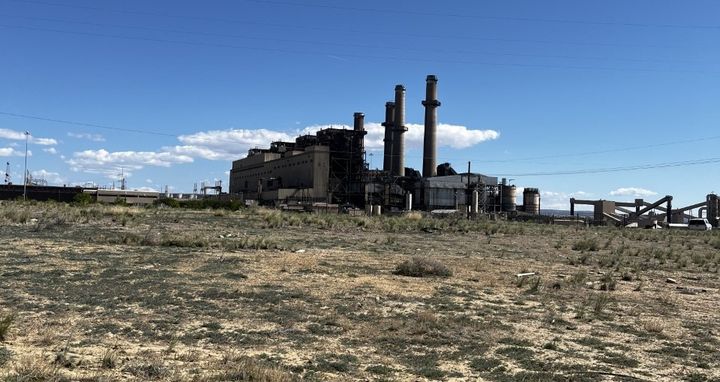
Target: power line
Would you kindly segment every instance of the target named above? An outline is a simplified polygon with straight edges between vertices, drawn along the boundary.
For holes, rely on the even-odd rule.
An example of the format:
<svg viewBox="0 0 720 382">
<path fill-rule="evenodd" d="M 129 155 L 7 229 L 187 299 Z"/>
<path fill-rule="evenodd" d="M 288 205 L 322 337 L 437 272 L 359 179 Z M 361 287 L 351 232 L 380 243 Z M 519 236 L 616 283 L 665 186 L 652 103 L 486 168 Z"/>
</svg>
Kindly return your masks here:
<svg viewBox="0 0 720 382">
<path fill-rule="evenodd" d="M 296 50 L 227 44 L 164 39 L 130 36 L 89 32 L 72 31 L 50 28 L 45 28 L 17 25 L 0 24 L 0 27 L 31 30 L 58 33 L 130 40 L 165 43 L 195 46 L 204 46 L 280 53 L 328 57 L 333 56 L 349 57 L 363 59 L 388 60 L 392 61 L 442 63 L 489 66 L 504 67 L 535 68 L 580 70 L 591 70 L 621 72 L 633 72 L 686 73 L 712 75 L 718 75 L 720 72 L 696 70 L 674 70 L 639 68 L 624 68 L 593 66 L 559 65 L 512 63 L 505 63 L 481 61 L 437 59 L 438 58 L 428 59 L 414 58 L 395 56 L 385 56 L 345 53 L 325 52 L 302 50 Z"/>
<path fill-rule="evenodd" d="M 259 37 L 244 35 L 172 29 L 131 25 L 112 24 L 50 18 L 29 16 L 0 14 L 0 16 L 58 23 L 93 26 L 98 27 L 107 27 L 144 30 L 149 31 L 194 35 L 233 38 L 251 40 L 323 45 L 377 49 L 391 49 L 395 51 L 402 50 L 402 51 L 426 53 L 427 48 L 412 48 L 383 45 L 359 44 L 344 42 L 340 43 L 334 42 Z M 618 61 L 653 63 L 691 63 L 704 64 L 700 61 L 684 60 L 643 59 L 627 58 L 616 58 L 604 56 L 582 56 L 560 55 L 547 55 L 497 52 L 466 50 L 451 50 L 436 48 L 433 52 L 440 53 L 469 54 L 514 57 L 553 58 L 562 59 Z"/>
<path fill-rule="evenodd" d="M 246 2 L 267 5 L 276 5 L 338 10 L 387 14 L 393 14 L 440 17 L 471 19 L 477 19 L 509 21 L 551 23 L 609 26 L 656 28 L 666 28 L 712 30 L 720 30 L 720 25 L 697 25 L 618 22 L 583 20 L 555 19 L 525 17 L 503 16 L 483 15 L 460 13 L 450 13 L 419 11 L 407 9 L 400 10 L 387 8 L 388 9 L 358 7 L 335 5 L 299 3 L 263 0 L 243 0 Z M 33 0 L 8 0 L 20 3 L 43 5 L 81 9 L 119 12 L 119 11 L 90 6 L 64 4 Z M 191 18 L 184 16 L 172 16 L 151 12 L 122 10 L 121 12 L 130 14 L 172 17 L 185 18 Z M 197 20 L 224 20 L 216 18 L 191 17 Z"/>
<path fill-rule="evenodd" d="M 541 176 L 574 175 L 606 173 L 632 171 L 663 168 L 682 167 L 707 164 L 720 163 L 720 157 L 711 158 L 699 159 L 671 162 L 666 162 L 651 164 L 603 168 L 568 170 L 545 172 L 524 173 L 506 174 L 500 174 L 494 175 L 500 177 L 518 177 Z"/>
<path fill-rule="evenodd" d="M 386 36 L 389 32 L 370 29 L 333 28 L 329 27 L 270 23 L 251 20 L 242 20 L 213 17 L 185 16 L 154 12 L 113 9 L 99 7 L 26 0 L 7 0 L 22 3 L 98 11 L 120 14 L 124 14 L 170 18 L 173 19 L 218 22 L 234 24 L 252 25 L 309 30 L 326 31 L 337 33 L 357 33 L 381 35 Z M 659 48 L 683 47 L 685 45 L 657 45 L 622 43 L 614 43 L 579 41 L 528 40 L 522 39 L 514 39 L 492 38 L 464 35 L 444 35 L 409 33 L 393 30 L 392 34 L 396 36 L 402 36 L 424 38 L 436 38 L 456 40 L 466 40 L 489 41 L 516 43 L 553 44 L 604 46 L 644 47 Z"/>
<path fill-rule="evenodd" d="M 356 7 L 335 5 L 299 3 L 281 1 L 259 0 L 243 0 L 251 3 L 303 7 L 341 10 L 359 12 L 369 12 L 373 13 L 410 15 L 453 18 L 474 19 L 531 22 L 551 23 L 574 24 L 608 26 L 667 28 L 693 29 L 712 30 L 720 30 L 720 26 L 716 25 L 691 25 L 669 24 L 637 23 L 623 22 L 594 21 L 582 20 L 554 19 L 535 18 L 525 17 L 491 16 L 473 14 L 457 13 L 428 12 L 405 9 L 400 10 L 394 9 L 387 9 Z"/>
<path fill-rule="evenodd" d="M 65 120 L 24 114 L 15 113 L 0 111 L 0 115 L 4 115 L 21 118 L 45 121 L 79 126 L 99 128 L 109 130 L 125 132 L 163 136 L 173 137 L 177 137 L 177 135 L 154 131 L 134 129 L 115 127 L 111 126 L 88 123 Z"/>
</svg>

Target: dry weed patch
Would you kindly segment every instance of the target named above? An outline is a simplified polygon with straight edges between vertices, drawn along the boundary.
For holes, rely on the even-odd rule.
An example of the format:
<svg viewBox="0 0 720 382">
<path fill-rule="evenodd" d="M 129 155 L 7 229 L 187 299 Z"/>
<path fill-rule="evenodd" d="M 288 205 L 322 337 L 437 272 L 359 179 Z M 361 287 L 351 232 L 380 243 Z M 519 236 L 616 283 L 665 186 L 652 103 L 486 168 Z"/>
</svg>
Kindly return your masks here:
<svg viewBox="0 0 720 382">
<path fill-rule="evenodd" d="M 621 230 L 607 227 L 579 228 L 527 223 L 428 217 L 419 213 L 375 218 L 283 212 L 266 209 L 141 208 L 87 204 L 10 203 L 0 210 L 0 381 L 196 381 L 395 380 L 588 381 L 619 380 L 716 380 L 720 379 L 719 335 L 717 234 L 663 230 Z"/>
</svg>

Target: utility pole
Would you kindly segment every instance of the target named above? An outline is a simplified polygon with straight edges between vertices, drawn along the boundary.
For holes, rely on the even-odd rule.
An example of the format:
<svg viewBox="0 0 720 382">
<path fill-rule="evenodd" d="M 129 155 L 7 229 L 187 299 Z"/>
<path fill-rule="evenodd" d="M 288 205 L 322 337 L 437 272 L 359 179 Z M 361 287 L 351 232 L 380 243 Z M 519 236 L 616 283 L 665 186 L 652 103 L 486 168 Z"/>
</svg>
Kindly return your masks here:
<svg viewBox="0 0 720 382">
<path fill-rule="evenodd" d="M 471 161 L 468 161 L 467 180 L 467 185 L 465 195 L 465 202 L 467 215 L 467 219 L 469 220 L 471 215 L 470 210 L 469 195 L 470 197 L 470 179 L 471 165 Z"/>
<path fill-rule="evenodd" d="M 28 144 L 28 140 L 30 133 L 27 131 L 24 132 L 25 136 L 25 151 L 24 168 L 24 172 L 23 193 L 23 200 L 25 201 L 27 197 L 27 164 Z"/>
</svg>

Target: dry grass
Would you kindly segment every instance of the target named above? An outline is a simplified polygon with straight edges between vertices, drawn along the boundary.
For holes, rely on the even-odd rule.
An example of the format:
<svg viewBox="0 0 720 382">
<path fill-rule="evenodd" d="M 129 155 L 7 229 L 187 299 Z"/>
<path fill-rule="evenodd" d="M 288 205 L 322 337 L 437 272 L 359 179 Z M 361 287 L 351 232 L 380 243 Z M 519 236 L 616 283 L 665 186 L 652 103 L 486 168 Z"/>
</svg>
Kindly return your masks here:
<svg viewBox="0 0 720 382">
<path fill-rule="evenodd" d="M 535 224 L 411 216 L 377 218 L 285 213 L 264 209 L 227 210 L 145 209 L 118 206 L 6 203 L 0 211 L 0 318 L 15 314 L 0 348 L 0 381 L 43 380 L 115 381 L 132 380 L 202 381 L 383 380 L 566 380 L 599 381 L 614 373 L 648 381 L 709 380 L 720 378 L 718 311 L 720 254 L 715 247 L 720 233 L 573 228 Z M 536 273 L 519 282 L 516 273 Z M 670 276 L 679 284 L 664 282 Z"/>
</svg>

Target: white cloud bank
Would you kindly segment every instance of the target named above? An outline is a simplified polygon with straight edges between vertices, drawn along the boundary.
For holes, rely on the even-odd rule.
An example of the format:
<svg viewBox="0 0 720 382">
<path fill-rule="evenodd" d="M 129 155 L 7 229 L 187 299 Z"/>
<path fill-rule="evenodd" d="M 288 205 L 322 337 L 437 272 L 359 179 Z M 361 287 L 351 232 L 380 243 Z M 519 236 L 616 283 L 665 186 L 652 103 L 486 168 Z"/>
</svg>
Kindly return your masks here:
<svg viewBox="0 0 720 382">
<path fill-rule="evenodd" d="M 147 166 L 168 167 L 172 165 L 193 162 L 194 157 L 212 160 L 232 161 L 245 157 L 249 149 L 257 147 L 265 148 L 275 141 L 294 141 L 296 135 L 313 134 L 322 129 L 333 127 L 351 129 L 349 125 L 313 125 L 293 133 L 289 133 L 263 129 L 234 129 L 205 131 L 179 136 L 180 145 L 162 147 L 158 152 L 139 152 L 133 151 L 111 152 L 104 149 L 75 152 L 71 158 L 66 160 L 73 171 L 105 174 L 116 179 L 120 169 L 129 170 L 139 170 Z M 474 130 L 461 125 L 439 124 L 437 135 L 438 147 L 467 148 L 485 141 L 499 138 L 499 133 L 493 130 Z M 379 123 L 371 122 L 364 125 L 368 133 L 365 138 L 365 145 L 368 150 L 383 149 L 384 127 Z M 420 124 L 407 124 L 408 131 L 405 135 L 406 147 L 421 147 L 424 137 L 424 127 Z M 85 134 L 68 133 L 69 137 L 88 138 Z"/>
<path fill-rule="evenodd" d="M 9 129 L 0 128 L 0 139 L 19 140 L 26 140 L 25 132 L 18 131 Z M 28 139 L 29 143 L 48 146 L 57 145 L 57 140 L 50 138 L 43 138 L 33 137 L 31 134 Z"/>
<path fill-rule="evenodd" d="M 144 152 L 132 151 L 110 152 L 104 149 L 98 150 L 87 150 L 79 152 L 75 152 L 71 158 L 66 161 L 70 166 L 73 171 L 104 174 L 111 178 L 116 178 L 121 171 L 125 171 L 125 176 L 130 176 L 132 170 L 140 170 L 146 166 L 169 167 L 174 164 L 189 163 L 193 162 L 193 158 L 189 156 L 168 152 Z"/>
<path fill-rule="evenodd" d="M 22 150 L 18 150 L 12 147 L 6 147 L 4 148 L 0 148 L 0 157 L 20 156 L 24 156 L 25 154 L 26 153 Z M 28 151 L 28 156 L 32 155 L 31 151 Z"/>
<path fill-rule="evenodd" d="M 446 124 L 442 123 L 437 125 L 437 143 L 438 147 L 449 147 L 457 149 L 462 149 L 470 147 L 489 140 L 498 139 L 501 134 L 494 130 L 474 130 L 462 125 Z M 365 129 L 368 133 L 365 138 L 365 147 L 370 150 L 384 149 L 384 136 L 385 128 L 380 123 L 374 122 L 369 122 L 364 125 Z M 424 136 L 424 125 L 420 124 L 405 124 L 408 130 L 404 135 L 406 147 L 422 147 Z M 303 129 L 302 134 L 313 134 L 321 129 L 332 128 L 341 128 L 350 129 L 353 127 L 346 125 L 314 125 Z"/>
<path fill-rule="evenodd" d="M 624 196 L 641 197 L 645 197 L 657 195 L 657 192 L 637 187 L 626 187 L 624 188 L 619 188 L 610 192 L 610 195 L 615 196 Z"/>
</svg>

